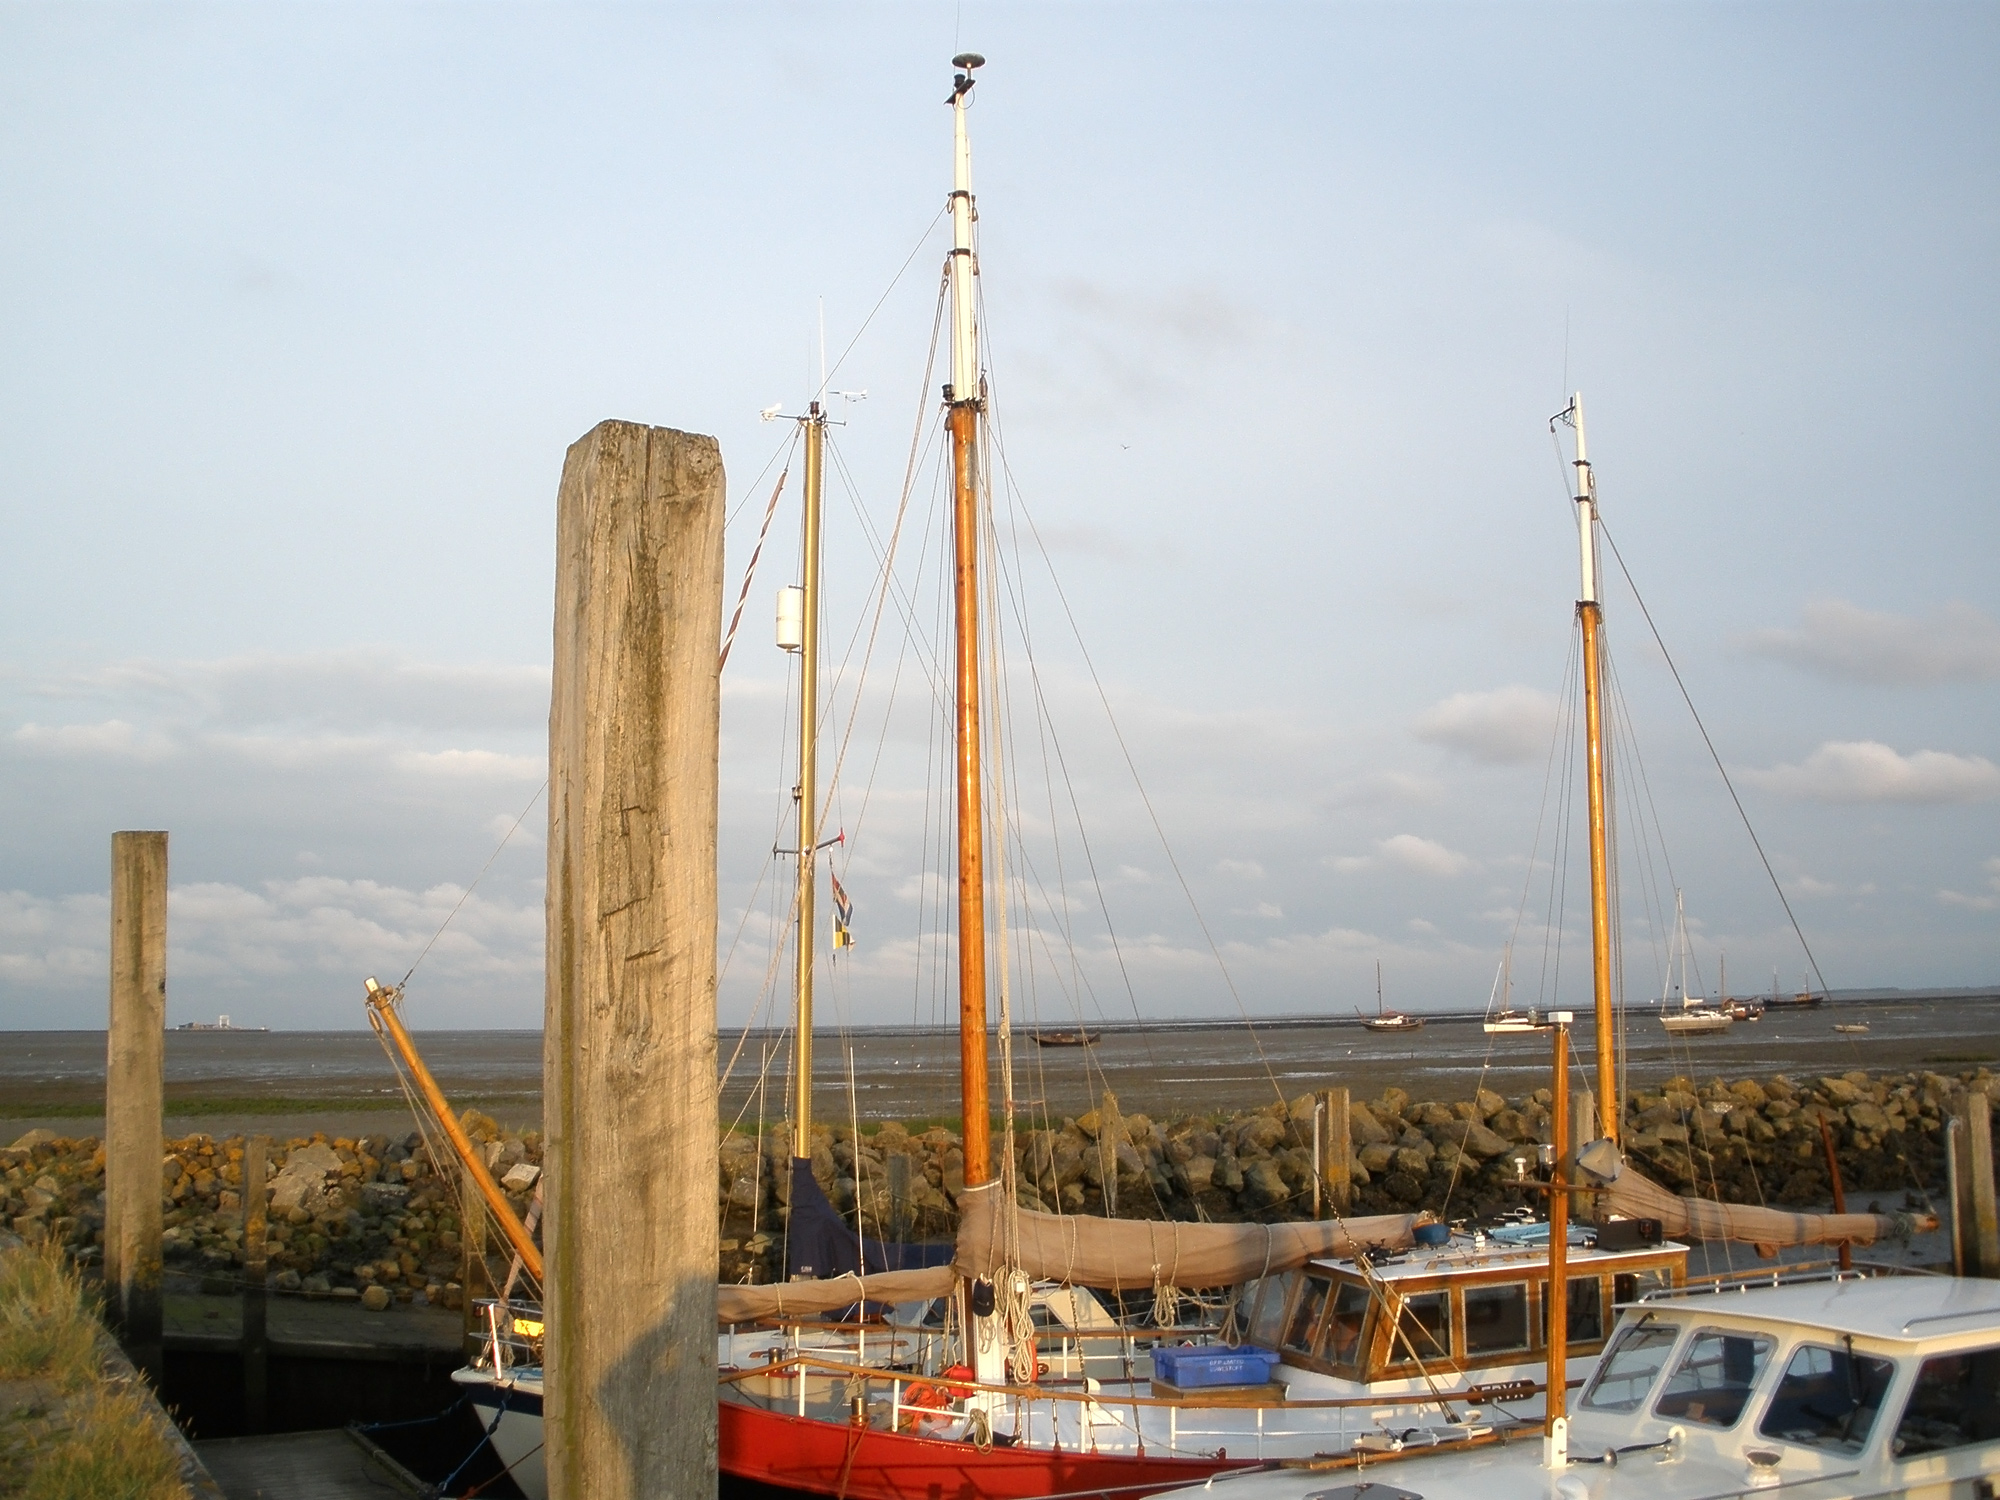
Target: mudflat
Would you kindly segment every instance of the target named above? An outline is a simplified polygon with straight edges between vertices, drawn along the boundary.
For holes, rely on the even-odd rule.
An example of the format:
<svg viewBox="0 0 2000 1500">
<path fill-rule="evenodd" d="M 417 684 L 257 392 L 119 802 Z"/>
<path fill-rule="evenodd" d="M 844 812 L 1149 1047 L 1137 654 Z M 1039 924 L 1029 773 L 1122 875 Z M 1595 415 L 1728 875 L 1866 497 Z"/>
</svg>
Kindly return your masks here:
<svg viewBox="0 0 2000 1500">
<path fill-rule="evenodd" d="M 1549 1067 L 1545 1037 L 1486 1034 L 1476 1019 L 1438 1019 L 1410 1034 L 1370 1034 L 1351 1018 L 1101 1026 L 1095 1045 L 1043 1048 L 1021 1033 L 1013 1045 L 1014 1095 L 1023 1118 L 1059 1122 L 1089 1110 L 1107 1087 L 1129 1108 L 1164 1116 L 1249 1108 L 1344 1083 L 1371 1098 L 1392 1085 L 1426 1098 L 1466 1098 L 1479 1086 L 1510 1094 L 1538 1088 Z M 1836 1074 L 1856 1069 L 1950 1071 L 2000 1059 L 2000 996 L 1955 996 L 1941 999 L 1836 1003 L 1812 1009 L 1779 1009 L 1713 1037 L 1673 1038 L 1664 1033 L 1654 1005 L 1630 1007 L 1625 1026 L 1630 1086 L 1655 1086 L 1678 1074 L 1701 1079 Z M 400 1133 L 410 1117 L 394 1074 L 372 1032 L 168 1032 L 166 1132 L 273 1135 Z M 824 1034 L 816 1049 L 817 1116 L 824 1121 L 954 1120 L 958 1117 L 957 1037 L 941 1030 L 887 1027 Z M 0 1037 L 0 1145 L 38 1125 L 72 1136 L 101 1135 L 106 1043 L 102 1031 L 12 1033 Z M 449 1098 L 523 1130 L 541 1123 L 541 1035 L 532 1031 L 442 1031 L 417 1034 L 419 1048 Z M 719 1042 L 722 1122 L 750 1127 L 782 1118 L 788 1093 L 789 1043 L 783 1034 L 724 1031 Z M 1592 1052 L 1586 1020 L 1573 1035 L 1580 1056 Z M 1835 1024 L 1867 1024 L 1867 1033 L 1836 1033 Z"/>
</svg>

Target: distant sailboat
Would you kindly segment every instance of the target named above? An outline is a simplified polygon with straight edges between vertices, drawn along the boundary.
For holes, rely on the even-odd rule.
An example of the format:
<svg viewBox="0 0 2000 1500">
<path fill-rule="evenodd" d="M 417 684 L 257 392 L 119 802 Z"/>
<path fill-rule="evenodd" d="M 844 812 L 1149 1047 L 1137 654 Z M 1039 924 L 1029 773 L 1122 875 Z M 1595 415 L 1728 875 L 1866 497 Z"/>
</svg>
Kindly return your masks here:
<svg viewBox="0 0 2000 1500">
<path fill-rule="evenodd" d="M 1695 996 L 1688 989 L 1688 942 L 1682 893 L 1676 889 L 1677 934 L 1681 1008 L 1678 1012 L 1666 1011 L 1668 996 L 1662 993 L 1662 1025 L 1671 1036 L 1711 1035 L 1725 1032 L 1733 1026 L 1736 1018 L 1728 1008 L 1709 1006 L 1704 998 Z"/>
<path fill-rule="evenodd" d="M 1425 1019 L 1400 1012 L 1391 1012 L 1383 1009 L 1381 966 L 1378 960 L 1376 968 L 1378 1010 L 1374 1017 L 1363 1016 L 1364 1025 L 1372 1032 L 1390 1033 L 1407 1032 L 1422 1029 L 1425 1023 Z"/>
<path fill-rule="evenodd" d="M 1511 941 L 1505 949 L 1501 968 L 1496 977 L 1494 992 L 1489 998 L 1489 1013 L 1483 1024 L 1484 1031 L 1489 1034 L 1514 1034 L 1538 1032 L 1543 1029 L 1537 1011 L 1517 1012 L 1511 1007 Z M 1492 1001 L 1496 997 L 1501 1000 L 1502 1008 L 1497 1014 L 1491 1012 Z"/>
</svg>

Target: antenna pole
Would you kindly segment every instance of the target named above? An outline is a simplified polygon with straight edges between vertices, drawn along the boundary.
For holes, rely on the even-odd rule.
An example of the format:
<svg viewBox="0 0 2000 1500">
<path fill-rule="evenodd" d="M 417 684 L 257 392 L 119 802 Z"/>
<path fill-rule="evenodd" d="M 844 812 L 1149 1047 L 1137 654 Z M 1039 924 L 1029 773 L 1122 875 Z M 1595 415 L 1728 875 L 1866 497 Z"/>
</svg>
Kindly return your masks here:
<svg viewBox="0 0 2000 1500">
<path fill-rule="evenodd" d="M 804 419 L 805 446 L 802 554 L 802 612 L 799 717 L 799 779 L 795 790 L 798 836 L 796 963 L 795 1074 L 793 1157 L 810 1159 L 813 1097 L 813 993 L 816 929 L 816 849 L 818 826 L 816 787 L 817 682 L 823 454 L 826 414 L 820 400 L 813 400 Z"/>
<path fill-rule="evenodd" d="M 953 245 L 948 263 L 952 298 L 952 382 L 945 390 L 952 447 L 955 658 L 955 731 L 958 838 L 958 928 L 964 1183 L 969 1189 L 987 1183 L 991 1178 L 988 1068 L 979 659 L 979 521 L 978 428 L 981 402 L 977 343 L 973 227 L 975 217 L 966 113 L 973 84 L 972 71 L 984 59 L 961 53 L 951 103 L 954 113 Z"/>
<path fill-rule="evenodd" d="M 1576 433 L 1575 499 L 1579 532 L 1581 590 L 1576 609 L 1581 632 L 1585 703 L 1595 1039 L 1601 1138 L 1617 1142 L 1621 1118 L 1616 1073 L 1617 1039 L 1612 1005 L 1606 791 L 1607 749 L 1603 729 L 1601 654 L 1601 607 L 1597 592 L 1595 479 L 1588 459 L 1582 397 L 1575 393 L 1568 412 Z"/>
</svg>

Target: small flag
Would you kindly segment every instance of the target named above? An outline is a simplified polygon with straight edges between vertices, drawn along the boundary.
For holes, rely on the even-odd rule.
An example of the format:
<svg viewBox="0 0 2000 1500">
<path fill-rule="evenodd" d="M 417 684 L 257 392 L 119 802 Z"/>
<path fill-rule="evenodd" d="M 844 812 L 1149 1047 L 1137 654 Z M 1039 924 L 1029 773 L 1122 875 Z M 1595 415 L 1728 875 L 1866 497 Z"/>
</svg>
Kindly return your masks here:
<svg viewBox="0 0 2000 1500">
<path fill-rule="evenodd" d="M 850 930 L 852 911 L 851 901 L 837 877 L 829 869 L 835 918 L 833 946 L 835 950 L 853 947 L 853 942 Z"/>
</svg>

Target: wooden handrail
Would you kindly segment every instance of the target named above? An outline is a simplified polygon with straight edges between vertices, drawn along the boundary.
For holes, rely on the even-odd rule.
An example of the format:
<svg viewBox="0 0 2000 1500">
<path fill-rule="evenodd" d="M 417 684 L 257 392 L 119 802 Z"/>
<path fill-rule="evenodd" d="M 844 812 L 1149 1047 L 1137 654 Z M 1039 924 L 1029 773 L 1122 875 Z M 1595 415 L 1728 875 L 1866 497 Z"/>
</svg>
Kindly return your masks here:
<svg viewBox="0 0 2000 1500">
<path fill-rule="evenodd" d="M 944 1386 L 953 1390 L 1020 1397 L 1032 1400 L 1094 1402 L 1101 1405 L 1185 1408 L 1211 1404 L 1198 1401 L 1131 1395 L 1087 1394 L 1035 1385 L 986 1384 L 967 1378 L 927 1375 L 846 1364 L 802 1352 L 761 1366 L 721 1373 L 718 1383 L 731 1384 L 753 1378 L 776 1375 L 791 1369 L 849 1378 Z M 1410 1393 L 1410 1399 L 1382 1396 L 1286 1400 L 1280 1403 L 1287 1410 L 1302 1410 L 1377 1407 L 1393 1404 L 1431 1406 L 1453 1401 L 1471 1402 L 1469 1389 L 1436 1394 Z M 1546 1392 L 1546 1384 L 1537 1382 L 1516 1400 Z M 1565 1388 L 1581 1387 L 1583 1380 L 1565 1381 Z M 1219 1409 L 1227 1403 L 1212 1403 Z"/>
</svg>

